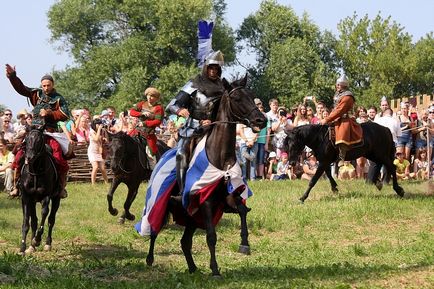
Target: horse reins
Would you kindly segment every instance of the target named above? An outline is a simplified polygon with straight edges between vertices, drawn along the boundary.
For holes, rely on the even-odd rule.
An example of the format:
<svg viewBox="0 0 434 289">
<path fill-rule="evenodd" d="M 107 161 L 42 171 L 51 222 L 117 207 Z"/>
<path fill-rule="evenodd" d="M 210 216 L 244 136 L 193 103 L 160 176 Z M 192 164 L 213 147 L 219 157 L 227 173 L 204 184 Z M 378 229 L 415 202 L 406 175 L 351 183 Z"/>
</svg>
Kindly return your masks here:
<svg viewBox="0 0 434 289">
<path fill-rule="evenodd" d="M 235 113 L 234 112 L 231 105 L 231 103 L 229 100 L 229 112 L 236 118 L 242 121 L 245 121 L 248 126 L 250 125 L 250 122 L 248 118 L 240 116 Z M 211 125 L 222 123 L 236 124 L 239 122 L 235 121 L 215 121 L 210 124 Z M 234 88 L 227 93 L 227 97 L 230 98 L 230 95 L 236 91 L 241 89 L 245 87 L 241 86 L 239 86 Z M 255 109 L 257 109 L 258 108 L 254 107 L 247 113 L 247 116 L 250 116 Z"/>
</svg>

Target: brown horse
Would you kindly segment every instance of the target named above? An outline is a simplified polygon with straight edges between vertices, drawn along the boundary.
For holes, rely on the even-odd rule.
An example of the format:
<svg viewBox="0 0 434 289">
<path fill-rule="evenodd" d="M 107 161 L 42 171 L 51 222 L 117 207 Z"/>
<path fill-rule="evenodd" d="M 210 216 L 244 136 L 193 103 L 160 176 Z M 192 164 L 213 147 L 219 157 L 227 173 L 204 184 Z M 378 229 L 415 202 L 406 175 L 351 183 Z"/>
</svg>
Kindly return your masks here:
<svg viewBox="0 0 434 289">
<path fill-rule="evenodd" d="M 206 230 L 206 238 L 211 257 L 210 262 L 210 267 L 214 276 L 219 276 L 220 274 L 216 259 L 215 250 L 217 239 L 215 226 L 229 202 L 231 210 L 239 213 L 245 225 L 245 231 L 240 234 L 247 238 L 247 228 L 246 221 L 247 209 L 243 202 L 239 191 L 229 194 L 227 185 L 228 179 L 224 177 L 212 184 L 213 188 L 208 195 L 197 198 L 193 201 L 194 196 L 190 197 L 188 191 L 183 197 L 179 196 L 179 190 L 176 184 L 174 161 L 176 150 L 170 150 L 162 158 L 155 168 L 148 187 L 147 206 L 151 203 L 157 204 L 158 210 L 164 214 L 172 213 L 175 221 L 185 227 L 184 233 L 181 240 L 181 245 L 190 273 L 194 272 L 197 268 L 194 262 L 191 252 L 193 235 L 197 228 L 202 228 Z M 247 77 L 230 84 L 224 80 L 226 91 L 217 105 L 217 117 L 212 127 L 206 135 L 206 142 L 203 147 L 209 164 L 219 170 L 228 172 L 233 168 L 239 168 L 236 163 L 235 143 L 236 139 L 236 123 L 243 123 L 258 131 L 266 125 L 266 118 L 258 109 L 254 103 L 251 91 L 245 88 Z M 150 231 L 151 241 L 146 261 L 148 265 L 152 265 L 154 258 L 154 245 L 158 232 L 162 225 L 162 221 L 155 227 L 151 227 Z M 160 200 L 152 197 L 154 193 L 160 192 L 154 185 L 160 182 L 164 183 L 169 178 L 167 190 L 161 190 Z M 147 207 L 145 207 L 142 223 L 137 223 L 136 228 L 140 232 L 143 224 L 149 221 L 153 217 L 152 212 L 146 218 Z M 197 206 L 195 212 L 189 211 L 185 203 L 186 198 L 193 202 L 197 201 Z M 189 188 L 189 176 L 187 172 L 186 188 Z M 159 178 L 167 172 L 168 178 Z M 188 170 L 198 169 L 193 166 Z M 238 173 L 241 177 L 241 168 Z M 248 247 L 248 243 L 244 244 Z"/>
</svg>

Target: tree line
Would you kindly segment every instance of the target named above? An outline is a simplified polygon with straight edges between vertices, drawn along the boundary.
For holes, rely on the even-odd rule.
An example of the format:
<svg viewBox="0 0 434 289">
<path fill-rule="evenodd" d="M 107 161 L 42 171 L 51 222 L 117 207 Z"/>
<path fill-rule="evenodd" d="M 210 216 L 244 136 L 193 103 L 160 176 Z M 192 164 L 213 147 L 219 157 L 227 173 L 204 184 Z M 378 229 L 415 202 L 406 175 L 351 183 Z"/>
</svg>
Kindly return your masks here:
<svg viewBox="0 0 434 289">
<path fill-rule="evenodd" d="M 48 25 L 51 32 L 51 40 L 72 56 L 73 64 L 60 71 L 53 72 L 57 80 L 57 87 L 70 102 L 70 107 L 86 107 L 97 110 L 112 104 L 121 111 L 142 99 L 143 90 L 149 86 L 156 86 L 161 90 L 163 103 L 167 103 L 178 91 L 186 81 L 200 71 L 196 64 L 197 44 L 197 22 L 201 19 L 216 18 L 213 36 L 213 48 L 224 51 L 226 66 L 235 65 L 237 51 L 248 50 L 257 55 L 257 65 L 246 68 L 251 76 L 251 85 L 257 96 L 265 100 L 276 97 L 286 106 L 301 102 L 306 95 L 313 95 L 329 104 L 334 90 L 334 81 L 343 70 L 351 81 L 351 87 L 361 105 L 377 104 L 382 95 L 392 98 L 422 94 L 434 94 L 434 46 L 433 31 L 415 43 L 402 26 L 390 17 L 384 18 L 379 14 L 371 19 L 368 15 L 360 16 L 355 13 L 342 19 L 338 24 L 339 35 L 335 36 L 329 31 L 320 29 L 305 12 L 300 18 L 290 6 L 280 5 L 274 0 L 264 0 L 257 11 L 246 18 L 236 30 L 232 29 L 224 18 L 227 7 L 224 0 L 185 0 L 181 1 L 161 0 L 131 1 L 107 0 L 62 0 L 55 3 L 48 12 Z"/>
</svg>

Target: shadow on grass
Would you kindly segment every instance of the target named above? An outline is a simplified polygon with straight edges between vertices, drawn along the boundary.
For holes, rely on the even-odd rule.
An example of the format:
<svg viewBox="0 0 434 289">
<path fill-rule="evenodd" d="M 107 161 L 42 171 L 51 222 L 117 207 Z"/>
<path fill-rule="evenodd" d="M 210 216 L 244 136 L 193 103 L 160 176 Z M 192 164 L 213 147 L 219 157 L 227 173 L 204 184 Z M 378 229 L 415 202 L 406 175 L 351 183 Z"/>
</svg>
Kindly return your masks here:
<svg viewBox="0 0 434 289">
<path fill-rule="evenodd" d="M 79 256 L 83 259 L 103 259 L 124 258 L 144 258 L 144 252 L 123 246 L 109 245 L 87 244 L 85 245 L 75 245 L 71 251 L 71 255 Z"/>
<path fill-rule="evenodd" d="M 381 278 L 382 276 L 393 273 L 416 272 L 422 269 L 429 269 L 433 264 L 421 264 L 401 269 L 393 266 L 382 264 L 364 264 L 359 266 L 345 262 L 336 264 L 307 266 L 302 268 L 288 266 L 281 268 L 265 266 L 245 267 L 224 271 L 225 277 L 243 279 L 246 281 L 254 283 L 259 281 L 301 279 L 312 282 L 320 281 L 346 282 L 350 282 Z"/>
</svg>

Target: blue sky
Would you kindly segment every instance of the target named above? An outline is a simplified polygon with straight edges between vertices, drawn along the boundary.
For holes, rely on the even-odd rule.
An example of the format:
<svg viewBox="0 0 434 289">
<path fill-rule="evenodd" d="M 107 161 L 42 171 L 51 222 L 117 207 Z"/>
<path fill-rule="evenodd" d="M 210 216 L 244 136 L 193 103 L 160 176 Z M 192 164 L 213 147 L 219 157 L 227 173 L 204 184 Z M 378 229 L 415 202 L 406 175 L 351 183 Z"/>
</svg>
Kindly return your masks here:
<svg viewBox="0 0 434 289">
<path fill-rule="evenodd" d="M 3 66 L 7 63 L 16 66 L 18 74 L 25 84 L 32 87 L 38 87 L 41 76 L 55 69 L 61 69 L 72 62 L 68 55 L 57 50 L 58 45 L 49 42 L 50 32 L 47 27 L 47 19 L 46 14 L 50 6 L 57 1 L 51 0 L 40 0 L 36 1 L 20 0 L 2 1 L 2 25 L 0 25 L 0 34 L 2 41 L 0 48 L 0 61 Z M 412 35 L 414 42 L 434 30 L 434 18 L 431 14 L 434 10 L 434 0 L 396 0 L 392 1 L 376 0 L 279 0 L 278 3 L 291 6 L 300 17 L 305 10 L 309 15 L 311 20 L 317 24 L 322 30 L 327 29 L 337 35 L 337 25 L 340 20 L 355 13 L 360 16 L 367 14 L 373 19 L 380 11 L 383 18 L 390 17 L 404 27 L 406 32 Z M 226 19 L 233 28 L 237 29 L 245 17 L 259 10 L 260 0 L 225 0 L 228 5 Z M 4 67 L 0 77 L 0 103 L 12 109 L 15 113 L 23 108 L 30 109 L 25 98 L 19 95 L 13 90 L 4 74 Z M 251 63 L 255 56 L 242 54 L 238 57 L 242 63 Z"/>
</svg>

